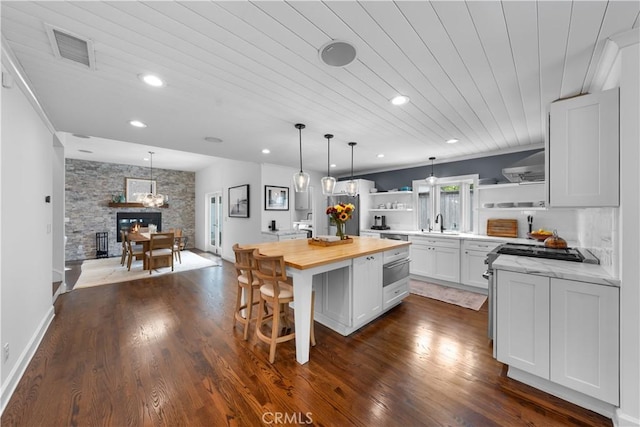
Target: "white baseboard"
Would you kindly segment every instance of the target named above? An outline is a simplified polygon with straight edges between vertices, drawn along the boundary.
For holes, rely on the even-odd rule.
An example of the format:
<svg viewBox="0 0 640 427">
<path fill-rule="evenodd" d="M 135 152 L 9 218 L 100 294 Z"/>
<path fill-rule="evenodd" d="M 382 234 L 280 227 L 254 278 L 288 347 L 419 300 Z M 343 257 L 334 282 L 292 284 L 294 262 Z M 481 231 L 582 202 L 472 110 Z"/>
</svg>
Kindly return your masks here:
<svg viewBox="0 0 640 427">
<path fill-rule="evenodd" d="M 628 415 L 623 413 L 621 408 L 617 408 L 614 415 L 612 419 L 614 426 L 619 427 L 640 427 L 640 419 Z"/>
<path fill-rule="evenodd" d="M 606 417 L 612 419 L 617 408 L 610 404 L 568 388 L 510 366 L 507 373 L 508 377 L 553 395 L 569 402 L 597 413 Z"/>
<path fill-rule="evenodd" d="M 6 381 L 2 385 L 0 392 L 0 416 L 4 412 L 5 408 L 30 362 L 39 346 L 45 334 L 55 315 L 53 304 L 38 326 L 38 327 L 7 377 Z"/>
</svg>

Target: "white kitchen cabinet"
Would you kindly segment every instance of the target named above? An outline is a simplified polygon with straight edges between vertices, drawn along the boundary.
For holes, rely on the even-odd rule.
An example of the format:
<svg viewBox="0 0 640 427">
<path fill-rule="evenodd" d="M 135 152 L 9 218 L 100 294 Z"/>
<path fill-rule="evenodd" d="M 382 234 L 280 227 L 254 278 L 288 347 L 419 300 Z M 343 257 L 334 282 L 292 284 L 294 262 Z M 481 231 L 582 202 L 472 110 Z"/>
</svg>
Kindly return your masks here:
<svg viewBox="0 0 640 427">
<path fill-rule="evenodd" d="M 369 320 L 378 315 L 382 310 L 382 267 L 383 253 L 378 253 L 353 259 L 353 326 L 356 328 L 364 324 Z"/>
<path fill-rule="evenodd" d="M 619 89 L 615 88 L 607 91 L 580 96 L 552 103 L 550 108 L 549 127 L 549 138 L 547 142 L 547 152 L 548 162 L 547 177 L 549 200 L 549 205 L 553 207 L 592 207 L 619 206 Z"/>
<path fill-rule="evenodd" d="M 349 272 L 349 267 L 339 269 L 330 271 L 322 275 L 323 290 L 322 297 L 322 313 L 327 317 L 334 321 L 347 326 L 351 326 L 351 318 L 350 314 L 351 302 L 351 292 Z"/>
<path fill-rule="evenodd" d="M 458 283 L 460 280 L 460 241 L 455 239 L 415 236 L 411 236 L 411 274 L 445 281 Z"/>
<path fill-rule="evenodd" d="M 385 310 L 397 304 L 403 300 L 409 293 L 409 278 L 406 278 L 387 286 L 383 287 L 383 309 Z"/>
<path fill-rule="evenodd" d="M 461 283 L 466 285 L 484 289 L 488 289 L 488 280 L 481 275 L 488 269 L 485 261 L 488 253 L 500 244 L 494 241 L 465 240 L 462 244 L 463 251 L 461 259 Z"/>
<path fill-rule="evenodd" d="M 497 283 L 497 305 L 496 309 L 497 335 L 495 342 L 497 349 L 497 359 L 504 363 L 543 378 L 549 379 L 549 320 L 549 278 L 540 276 L 499 270 L 495 271 Z"/>
<path fill-rule="evenodd" d="M 262 232 L 262 242 L 271 242 L 288 240 L 297 239 L 306 239 L 308 234 L 304 233 L 286 233 L 280 234 L 272 232 Z"/>
<path fill-rule="evenodd" d="M 586 395 L 617 406 L 619 401 L 619 289 L 615 287 L 500 270 L 496 270 L 496 338 L 494 344 L 497 349 L 497 359 L 510 366 L 537 376 Z"/>
<path fill-rule="evenodd" d="M 281 241 L 287 240 L 302 239 L 306 239 L 308 234 L 304 233 L 296 233 L 294 234 L 287 234 L 278 236 L 280 242 Z"/>
<path fill-rule="evenodd" d="M 552 381 L 614 405 L 618 405 L 619 375 L 619 336 L 618 332 L 619 312 L 619 288 L 551 278 L 551 303 L 550 308 L 551 330 L 551 370 L 550 377 Z"/>
<path fill-rule="evenodd" d="M 307 192 L 295 192 L 294 201 L 294 205 L 296 210 L 309 210 L 311 209 L 310 202 L 310 191 L 305 191 Z"/>
</svg>

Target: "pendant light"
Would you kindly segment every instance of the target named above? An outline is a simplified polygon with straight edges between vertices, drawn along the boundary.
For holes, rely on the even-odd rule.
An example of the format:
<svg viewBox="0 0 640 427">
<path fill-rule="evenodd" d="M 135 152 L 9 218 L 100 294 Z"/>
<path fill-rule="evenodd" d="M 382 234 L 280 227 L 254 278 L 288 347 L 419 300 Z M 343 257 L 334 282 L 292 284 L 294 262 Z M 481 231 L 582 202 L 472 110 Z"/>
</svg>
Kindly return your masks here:
<svg viewBox="0 0 640 427">
<path fill-rule="evenodd" d="M 438 179 L 435 175 L 434 177 L 433 168 L 433 162 L 436 158 L 434 157 L 430 157 L 429 160 L 431 160 L 431 175 L 427 178 L 426 179 L 427 183 L 433 186 L 434 185 L 437 183 Z"/>
<path fill-rule="evenodd" d="M 355 142 L 349 142 L 348 144 L 351 148 L 351 179 L 347 182 L 346 187 L 346 191 L 348 195 L 353 197 L 357 195 L 358 191 L 358 182 L 353 179 L 353 160 L 354 156 L 353 154 L 354 146 L 358 144 Z"/>
<path fill-rule="evenodd" d="M 330 141 L 333 136 L 332 134 L 325 134 L 324 137 L 327 138 L 327 145 L 328 147 L 327 151 L 328 155 L 327 166 L 327 176 L 323 177 L 321 180 L 323 195 L 328 196 L 333 194 L 336 183 L 336 179 L 330 176 Z"/>
<path fill-rule="evenodd" d="M 299 131 L 299 143 L 300 165 L 300 172 L 293 175 L 294 187 L 296 192 L 307 192 L 309 186 L 310 178 L 308 173 L 303 172 L 302 165 L 302 147 L 301 130 L 307 127 L 303 124 L 298 123 L 294 125 Z"/>
<path fill-rule="evenodd" d="M 149 193 L 143 194 L 139 194 L 137 198 L 138 202 L 142 203 L 144 207 L 160 207 L 164 205 L 165 201 L 165 196 L 155 193 L 153 178 L 153 156 L 154 152 L 149 151 L 150 157 L 150 186 Z"/>
</svg>

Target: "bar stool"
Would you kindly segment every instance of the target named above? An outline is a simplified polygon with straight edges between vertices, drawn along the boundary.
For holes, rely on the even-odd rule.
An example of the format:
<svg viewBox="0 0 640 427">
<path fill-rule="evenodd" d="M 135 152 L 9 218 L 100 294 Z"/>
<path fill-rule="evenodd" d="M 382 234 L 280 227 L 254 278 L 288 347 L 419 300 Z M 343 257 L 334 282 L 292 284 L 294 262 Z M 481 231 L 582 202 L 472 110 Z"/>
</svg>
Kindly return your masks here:
<svg viewBox="0 0 640 427">
<path fill-rule="evenodd" d="M 270 345 L 269 362 L 273 363 L 275 359 L 276 344 L 295 339 L 295 331 L 291 332 L 289 317 L 289 303 L 294 301 L 293 294 L 293 286 L 287 282 L 284 258 L 283 256 L 271 256 L 261 255 L 257 249 L 253 253 L 257 269 L 255 273 L 260 283 L 260 303 L 271 305 L 272 314 L 264 316 L 264 310 L 259 310 L 256 332 L 256 336 L 262 341 Z M 311 306 L 310 341 L 312 346 L 316 345 L 314 330 L 314 313 L 315 293 L 312 293 Z M 271 331 L 270 335 L 263 333 L 260 327 L 269 320 L 272 320 Z M 285 335 L 279 337 L 281 316 L 287 328 L 283 328 Z"/>
<path fill-rule="evenodd" d="M 237 243 L 233 245 L 233 250 L 235 254 L 235 267 L 237 274 L 237 281 L 238 289 L 234 315 L 234 319 L 244 325 L 244 331 L 243 336 L 244 340 L 248 340 L 249 325 L 251 321 L 253 305 L 260 303 L 260 300 L 254 302 L 254 290 L 258 290 L 260 283 L 256 277 L 254 277 L 255 263 L 253 256 L 254 249 L 242 249 Z M 245 304 L 241 303 L 243 292 L 245 297 Z M 242 310 L 246 310 L 246 317 L 242 315 Z"/>
</svg>

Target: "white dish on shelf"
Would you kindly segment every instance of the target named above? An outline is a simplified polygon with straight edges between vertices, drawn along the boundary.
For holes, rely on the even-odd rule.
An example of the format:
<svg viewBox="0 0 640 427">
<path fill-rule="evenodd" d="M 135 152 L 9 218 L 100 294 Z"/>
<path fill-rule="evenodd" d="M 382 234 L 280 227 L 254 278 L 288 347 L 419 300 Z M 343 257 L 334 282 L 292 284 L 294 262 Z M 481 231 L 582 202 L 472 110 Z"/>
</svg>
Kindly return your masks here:
<svg viewBox="0 0 640 427">
<path fill-rule="evenodd" d="M 515 203 L 516 207 L 533 207 L 533 202 L 517 202 Z"/>
<path fill-rule="evenodd" d="M 368 191 L 371 193 L 375 193 L 379 190 L 376 188 L 372 188 Z"/>
<path fill-rule="evenodd" d="M 503 203 L 498 203 L 495 205 L 499 208 L 509 208 L 514 207 L 514 203 L 512 202 L 501 202 Z"/>
<path fill-rule="evenodd" d="M 494 203 L 484 203 L 483 206 L 483 208 L 492 208 L 494 207 Z"/>
</svg>

